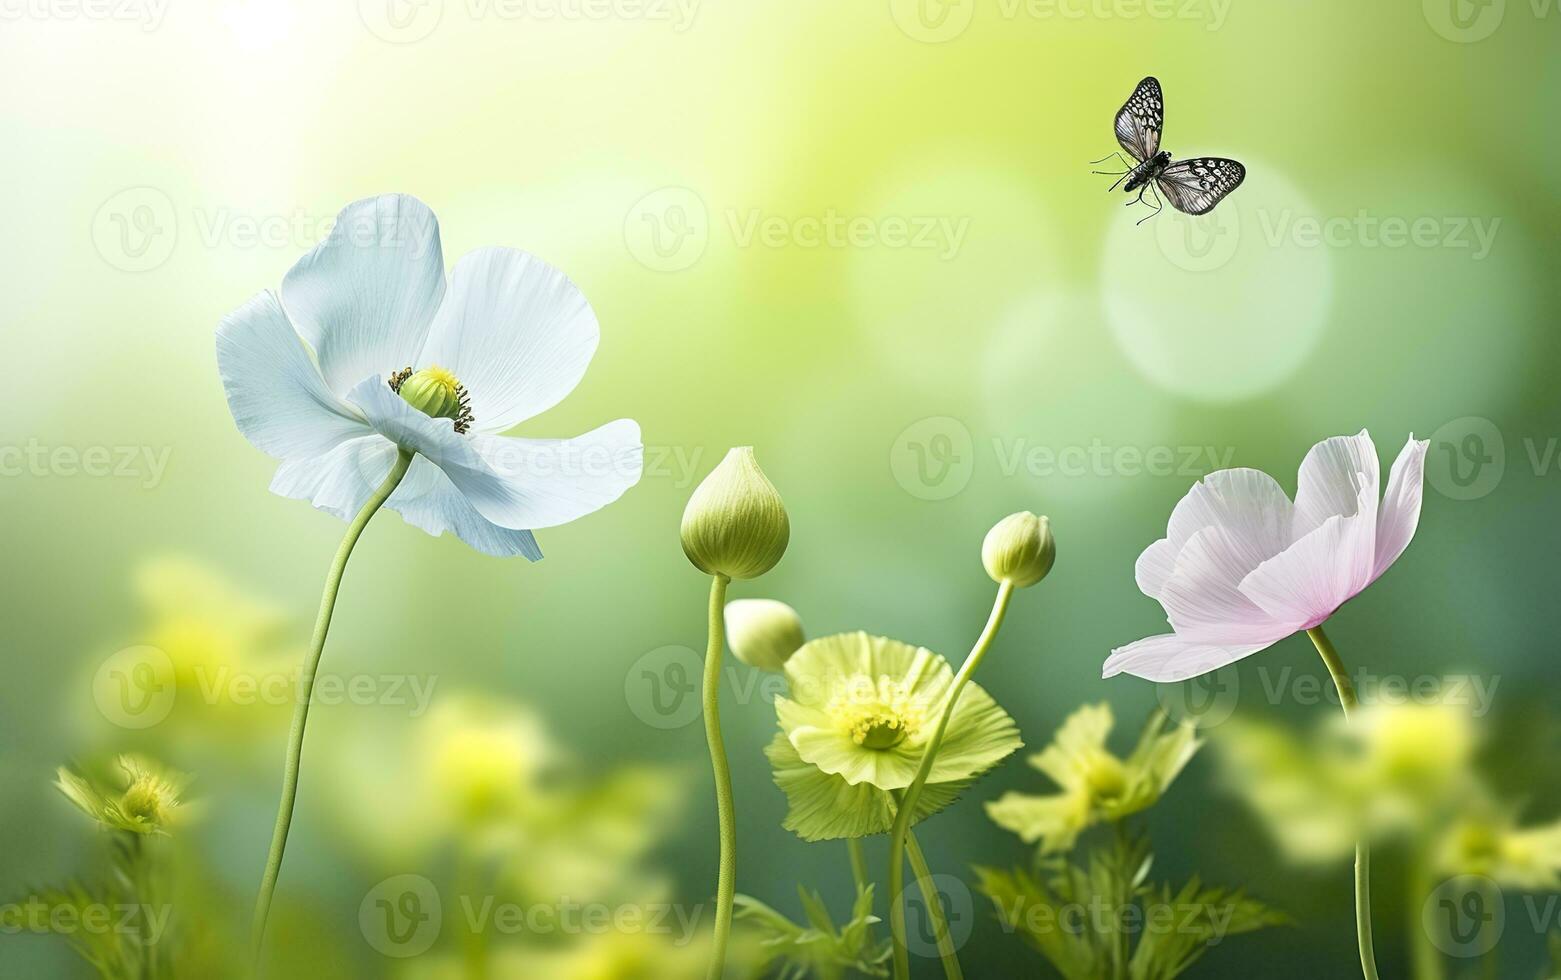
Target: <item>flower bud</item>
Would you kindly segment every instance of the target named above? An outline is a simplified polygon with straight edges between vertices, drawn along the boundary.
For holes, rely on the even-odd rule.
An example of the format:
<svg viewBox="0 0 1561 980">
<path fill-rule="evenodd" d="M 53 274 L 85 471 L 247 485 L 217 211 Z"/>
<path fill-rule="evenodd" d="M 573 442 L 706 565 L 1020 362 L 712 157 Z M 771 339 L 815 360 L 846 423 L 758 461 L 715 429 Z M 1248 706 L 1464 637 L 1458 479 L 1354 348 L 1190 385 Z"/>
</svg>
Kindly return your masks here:
<svg viewBox="0 0 1561 980">
<path fill-rule="evenodd" d="M 729 646 L 740 661 L 759 669 L 779 673 L 785 663 L 805 642 L 802 624 L 796 611 L 785 603 L 768 599 L 741 599 L 728 603 L 724 612 Z"/>
<path fill-rule="evenodd" d="M 986 571 L 993 580 L 1002 583 L 1006 581 L 1019 588 L 1035 585 L 1049 573 L 1055 560 L 1055 546 L 1048 518 L 1027 511 L 1007 516 L 988 532 L 982 546 L 982 558 Z"/>
<path fill-rule="evenodd" d="M 778 492 L 759 468 L 751 446 L 731 449 L 723 460 L 694 491 L 684 512 L 681 527 L 682 546 L 689 560 L 704 573 L 736 579 L 756 578 L 769 570 L 782 558 L 789 540 L 789 519 Z"/>
</svg>

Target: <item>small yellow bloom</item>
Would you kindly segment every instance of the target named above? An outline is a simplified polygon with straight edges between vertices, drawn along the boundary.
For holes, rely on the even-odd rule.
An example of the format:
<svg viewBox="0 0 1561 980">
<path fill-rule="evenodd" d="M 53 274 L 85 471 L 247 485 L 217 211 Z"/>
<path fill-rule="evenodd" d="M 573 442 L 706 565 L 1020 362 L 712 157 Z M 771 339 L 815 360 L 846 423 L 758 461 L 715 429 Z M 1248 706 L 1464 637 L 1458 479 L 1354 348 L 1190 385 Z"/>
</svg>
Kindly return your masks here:
<svg viewBox="0 0 1561 980">
<path fill-rule="evenodd" d="M 1033 795 L 1010 792 L 986 805 L 988 815 L 996 824 L 1019 835 L 1027 843 L 1040 842 L 1045 854 L 1070 850 L 1080 833 L 1099 822 L 1117 822 L 1156 803 L 1201 745 L 1190 725 L 1175 725 L 1167 730 L 1164 714 L 1157 714 L 1147 724 L 1134 751 L 1123 760 L 1105 748 L 1115 721 L 1109 703 L 1082 706 L 1061 725 L 1051 745 L 1028 760 L 1061 789 L 1057 794 Z"/>
</svg>

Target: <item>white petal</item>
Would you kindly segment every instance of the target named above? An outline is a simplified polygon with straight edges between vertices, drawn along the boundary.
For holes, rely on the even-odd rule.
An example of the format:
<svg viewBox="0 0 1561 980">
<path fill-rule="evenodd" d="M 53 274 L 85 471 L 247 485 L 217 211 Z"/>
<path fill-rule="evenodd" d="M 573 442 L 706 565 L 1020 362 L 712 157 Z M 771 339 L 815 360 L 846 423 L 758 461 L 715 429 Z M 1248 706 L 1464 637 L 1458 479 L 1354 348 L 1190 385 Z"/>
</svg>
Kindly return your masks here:
<svg viewBox="0 0 1561 980">
<path fill-rule="evenodd" d="M 599 342 L 598 322 L 583 295 L 562 272 L 529 253 L 512 249 L 484 248 L 464 256 L 454 267 L 448 294 L 437 315 L 418 366 L 441 365 L 456 374 L 469 394 L 476 428 L 485 432 L 501 432 L 555 405 L 578 385 Z"/>
<path fill-rule="evenodd" d="M 1391 467 L 1389 480 L 1381 507 L 1377 528 L 1373 579 L 1380 576 L 1405 550 L 1415 534 L 1421 510 L 1425 459 L 1430 442 L 1415 440 L 1412 435 Z"/>
<path fill-rule="evenodd" d="M 497 557 L 523 556 L 532 561 L 541 560 L 542 553 L 531 530 L 519 530 L 500 527 L 485 519 L 457 489 L 444 472 L 420 455 L 414 462 L 403 483 L 387 502 L 387 506 L 398 511 L 407 522 L 437 537 L 449 530 L 477 551 Z"/>
<path fill-rule="evenodd" d="M 1149 597 L 1158 599 L 1166 581 L 1175 570 L 1176 559 L 1179 545 L 1163 538 L 1152 544 L 1142 552 L 1135 565 L 1135 581 L 1142 592 Z"/>
<path fill-rule="evenodd" d="M 389 441 L 376 434 L 348 441 L 322 457 L 284 463 L 273 478 L 271 489 L 280 495 L 304 500 L 344 521 L 356 515 L 388 473 L 397 450 Z M 438 537 L 448 529 L 478 551 L 499 557 L 522 556 L 535 561 L 542 556 L 531 531 L 500 528 L 482 518 L 436 466 L 419 456 L 386 506 L 401 513 L 406 522 Z"/>
<path fill-rule="evenodd" d="M 1220 527 L 1209 527 L 1195 534 L 1182 549 L 1173 572 L 1162 589 L 1160 599 L 1175 632 L 1186 639 L 1221 644 L 1240 644 L 1265 641 L 1289 631 L 1239 590 L 1240 585 L 1250 570 L 1243 545 L 1230 530 Z"/>
<path fill-rule="evenodd" d="M 329 237 L 295 265 L 283 279 L 282 301 L 301 335 L 314 349 L 326 380 L 335 393 L 344 396 L 359 382 L 373 374 L 389 375 L 416 362 L 445 291 L 443 259 L 437 219 L 424 203 L 405 195 L 384 195 L 352 203 L 340 213 Z"/>
<path fill-rule="evenodd" d="M 1103 678 L 1125 673 L 1160 683 L 1179 682 L 1211 672 L 1268 647 L 1284 637 L 1280 635 L 1259 644 L 1227 646 L 1202 643 L 1170 634 L 1164 634 L 1147 638 L 1114 650 L 1104 665 Z"/>
<path fill-rule="evenodd" d="M 1375 485 L 1361 485 L 1351 516 L 1332 516 L 1285 551 L 1259 566 L 1241 583 L 1240 591 L 1280 623 L 1288 623 L 1293 631 L 1318 625 L 1369 583 L 1374 565 L 1376 524 Z"/>
<path fill-rule="evenodd" d="M 1318 528 L 1331 517 L 1355 515 L 1361 498 L 1369 498 L 1369 508 L 1375 512 L 1380 484 L 1380 466 L 1375 447 L 1367 431 L 1363 430 L 1355 436 L 1333 437 L 1317 444 L 1308 453 L 1299 469 L 1292 541 L 1298 541 Z M 1367 487 L 1370 495 L 1361 492 Z"/>
<path fill-rule="evenodd" d="M 639 425 L 627 419 L 614 421 L 573 439 L 543 440 L 482 435 L 475 436 L 476 446 L 491 468 L 510 484 L 516 504 L 531 528 L 544 528 L 566 523 L 609 505 L 639 481 L 643 455 Z"/>
<path fill-rule="evenodd" d="M 530 530 L 563 524 L 608 504 L 639 480 L 641 451 L 638 426 L 629 420 L 616 421 L 575 440 L 535 440 L 456 434 L 451 420 L 430 418 L 407 404 L 380 378 L 370 378 L 353 389 L 348 400 L 363 410 L 370 424 L 390 441 L 420 454 L 439 467 L 476 511 L 493 524 L 516 530 Z"/>
<path fill-rule="evenodd" d="M 1292 543 L 1293 507 L 1289 498 L 1273 478 L 1257 469 L 1237 468 L 1213 472 L 1200 480 L 1175 508 L 1168 525 L 1168 539 L 1183 544 L 1199 531 L 1212 526 L 1227 530 L 1233 558 L 1246 564 L 1248 572 Z"/>
<path fill-rule="evenodd" d="M 216 353 L 227 400 L 238 428 L 253 445 L 275 458 L 288 459 L 321 455 L 346 440 L 370 431 L 362 419 L 336 398 L 326 386 L 274 294 L 266 290 L 223 319 L 216 333 Z"/>
</svg>

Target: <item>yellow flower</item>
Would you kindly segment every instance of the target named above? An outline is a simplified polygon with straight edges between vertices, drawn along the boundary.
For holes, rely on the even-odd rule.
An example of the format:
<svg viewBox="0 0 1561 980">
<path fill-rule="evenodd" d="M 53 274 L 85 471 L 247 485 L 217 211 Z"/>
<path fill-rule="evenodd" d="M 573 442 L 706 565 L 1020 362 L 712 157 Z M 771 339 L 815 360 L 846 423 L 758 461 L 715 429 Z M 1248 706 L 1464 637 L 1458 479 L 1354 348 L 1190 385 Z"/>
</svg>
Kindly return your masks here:
<svg viewBox="0 0 1561 980">
<path fill-rule="evenodd" d="M 1059 787 L 1061 792 L 1037 796 L 1010 792 L 986 805 L 988 815 L 995 823 L 1019 835 L 1027 844 L 1039 841 L 1045 854 L 1069 850 L 1083 831 L 1099 822 L 1116 822 L 1154 805 L 1201 745 L 1190 725 L 1177 725 L 1167 729 L 1164 714 L 1156 714 L 1147 724 L 1134 751 L 1124 759 L 1112 754 L 1105 745 L 1115 722 L 1109 703 L 1082 706 L 1061 725 L 1051 745 L 1028 760 Z"/>
<path fill-rule="evenodd" d="M 1503 887 L 1531 891 L 1552 891 L 1561 889 L 1561 821 L 1545 825 L 1520 828 L 1511 812 L 1500 812 L 1483 803 L 1476 803 L 1474 812 L 1457 821 L 1443 837 L 1435 853 L 1439 870 L 1448 875 L 1474 874 L 1491 878 Z"/>
<path fill-rule="evenodd" d="M 64 767 L 58 768 L 56 786 L 78 809 L 105 828 L 144 835 L 162 834 L 181 817 L 181 796 L 190 779 L 186 775 L 165 769 L 156 763 L 140 757 L 125 755 L 118 758 L 121 780 L 120 788 L 107 790 L 100 788 L 84 777 Z"/>
</svg>

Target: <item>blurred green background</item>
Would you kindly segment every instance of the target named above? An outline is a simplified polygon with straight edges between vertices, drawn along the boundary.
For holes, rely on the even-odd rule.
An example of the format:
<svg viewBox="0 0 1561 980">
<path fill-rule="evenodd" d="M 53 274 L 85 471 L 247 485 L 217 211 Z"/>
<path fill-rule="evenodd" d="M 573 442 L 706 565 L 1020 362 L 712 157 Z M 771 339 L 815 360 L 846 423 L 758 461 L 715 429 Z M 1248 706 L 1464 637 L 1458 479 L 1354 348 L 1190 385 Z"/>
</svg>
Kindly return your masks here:
<svg viewBox="0 0 1561 980">
<path fill-rule="evenodd" d="M 143 744 L 158 734 L 120 727 L 95 704 L 93 676 L 117 649 L 158 641 L 136 582 L 150 560 L 183 555 L 270 610 L 279 658 L 303 643 L 341 523 L 266 490 L 274 464 L 235 432 L 216 372 L 212 334 L 219 317 L 281 278 L 347 202 L 385 190 L 417 194 L 439 214 L 447 259 L 490 243 L 530 249 L 569 272 L 600 316 L 603 344 L 580 389 L 523 433 L 567 436 L 624 415 L 643 425 L 648 467 L 641 486 L 589 520 L 539 534 L 545 562 L 498 561 L 381 515 L 353 557 L 326 657 L 328 671 L 434 679 L 434 702 L 463 689 L 532 706 L 589 772 L 645 763 L 683 769 L 687 807 L 655 857 L 680 901 L 703 902 L 715 875 L 714 812 L 700 724 L 648 724 L 644 655 L 671 645 L 702 650 L 706 582 L 682 557 L 676 534 L 683 501 L 730 445 L 751 445 L 789 505 L 794 539 L 782 565 L 732 596 L 773 595 L 798 607 L 812 635 L 863 627 L 962 658 L 991 603 L 978 545 L 991 522 L 1017 508 L 1050 514 L 1060 547 L 1056 572 L 1024 595 L 980 676 L 1038 750 L 1077 703 L 1108 698 L 1129 730 L 1157 701 L 1148 682 L 1098 679 L 1108 649 L 1161 629 L 1162 612 L 1133 586 L 1132 563 L 1197 476 L 1226 463 L 1268 469 L 1292 490 L 1296 464 L 1316 440 L 1369 427 L 1389 459 L 1410 433 L 1434 439 L 1420 534 L 1390 575 L 1337 616 L 1331 633 L 1349 662 L 1408 677 L 1463 671 L 1501 678 L 1492 718 L 1526 732 L 1508 761 L 1549 766 L 1556 681 L 1557 312 L 1557 10 L 1521 3 L 1186 0 L 872 0 L 848 4 L 497 0 L 72 4 L 6 4 L 0 29 L 5 365 L 0 429 L 6 683 L 0 685 L 0 882 L 7 892 L 93 868 L 92 833 L 49 785 L 55 765 Z M 1246 885 L 1300 921 L 1217 949 L 1193 976 L 1349 976 L 1354 960 L 1348 868 L 1294 871 L 1201 757 L 1150 818 L 1161 873 Z M 319 929 L 317 976 L 376 976 L 403 967 L 360 940 L 357 908 L 375 882 L 422 867 L 343 845 L 414 804 L 411 783 L 382 783 L 346 835 L 328 745 L 416 725 L 406 707 L 342 704 L 317 710 L 279 903 L 278 946 Z M 232 902 L 210 913 L 243 922 L 269 839 L 286 711 L 229 744 L 197 727 L 161 732 L 160 752 L 197 773 L 199 853 Z M 1169 151 L 1241 158 L 1249 179 L 1208 221 L 1165 212 L 1145 225 L 1087 164 L 1113 150 L 1112 113 L 1149 73 L 1165 85 Z M 794 913 L 796 881 L 845 895 L 843 850 L 793 839 L 761 750 L 776 722 L 764 700 L 729 685 L 724 715 L 739 799 L 740 889 Z M 1026 849 L 987 821 L 979 802 L 1045 782 L 1016 757 L 921 832 L 935 871 L 1023 861 Z M 1051 975 L 976 900 L 965 960 L 972 976 Z M 0 976 L 86 976 L 62 942 L 0 936 Z M 1378 867 L 1383 975 L 1403 976 L 1405 910 L 1391 857 Z M 1514 906 L 1503 947 L 1513 977 L 1538 971 L 1543 939 Z M 1321 673 L 1306 640 L 1292 638 L 1241 668 L 1254 692 L 1258 665 Z M 1254 697 L 1241 709 L 1302 724 L 1333 707 Z M 1541 817 L 1556 794 L 1540 775 L 1516 773 Z"/>
</svg>

